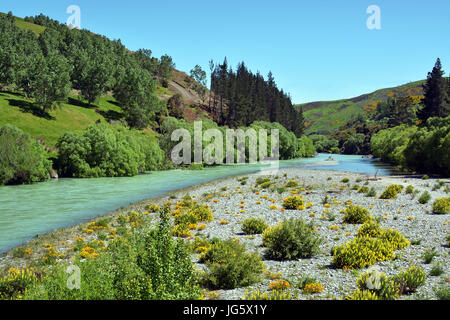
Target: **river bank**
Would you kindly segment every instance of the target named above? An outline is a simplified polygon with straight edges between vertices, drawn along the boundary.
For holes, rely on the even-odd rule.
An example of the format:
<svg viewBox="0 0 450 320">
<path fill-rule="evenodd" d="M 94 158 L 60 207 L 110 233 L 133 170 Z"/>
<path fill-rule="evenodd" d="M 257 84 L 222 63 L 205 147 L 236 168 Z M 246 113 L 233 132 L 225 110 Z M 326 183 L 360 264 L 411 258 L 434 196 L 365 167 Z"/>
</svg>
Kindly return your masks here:
<svg viewBox="0 0 450 320">
<path fill-rule="evenodd" d="M 238 238 L 249 250 L 258 252 L 263 258 L 267 277 L 251 288 L 265 291 L 273 280 L 273 274 L 293 283 L 299 278 L 307 275 L 316 279 L 325 288 L 321 294 L 300 296 L 304 299 L 319 299 L 342 298 L 357 288 L 355 282 L 359 272 L 351 272 L 330 267 L 332 259 L 330 250 L 333 246 L 347 242 L 355 237 L 359 225 L 346 224 L 342 222 L 342 211 L 349 202 L 366 207 L 374 217 L 378 218 L 382 227 L 398 229 L 412 244 L 398 252 L 397 259 L 376 263 L 378 269 L 390 276 L 412 265 L 419 266 L 428 274 L 437 263 L 445 272 L 439 276 L 428 276 L 425 284 L 414 294 L 401 299 L 428 298 L 434 299 L 434 289 L 449 279 L 448 245 L 445 238 L 450 231 L 450 216 L 431 213 L 433 199 L 449 196 L 445 190 L 450 181 L 446 178 L 439 189 L 434 188 L 438 179 L 425 180 L 403 176 L 380 177 L 375 180 L 373 176 L 339 171 L 290 168 L 283 168 L 268 177 L 278 185 L 284 185 L 291 180 L 298 181 L 299 187 L 287 188 L 282 194 L 265 189 L 255 191 L 255 181 L 261 174 L 249 174 L 244 185 L 239 177 L 227 178 L 177 190 L 156 198 L 138 202 L 92 220 L 94 222 L 107 221 L 108 228 L 96 228 L 94 223 L 88 222 L 48 233 L 5 253 L 0 259 L 0 268 L 5 269 L 10 267 L 19 268 L 31 265 L 39 265 L 39 261 L 48 254 L 50 248 L 54 248 L 58 254 L 56 262 L 70 261 L 81 253 L 74 249 L 82 238 L 83 244 L 101 240 L 106 248 L 109 239 L 117 237 L 118 218 L 131 212 L 141 213 L 148 225 L 152 225 L 158 220 L 158 213 L 151 212 L 145 208 L 152 203 L 160 205 L 170 202 L 173 206 L 187 194 L 200 203 L 208 204 L 215 218 L 202 230 L 193 231 L 194 236 L 216 237 L 221 239 Z M 263 218 L 270 227 L 289 217 L 300 218 L 314 223 L 320 236 L 324 238 L 320 254 L 312 258 L 289 261 L 275 261 L 264 258 L 261 235 L 246 236 L 242 231 L 241 222 L 248 217 Z M 418 191 L 416 195 L 403 192 L 395 199 L 385 200 L 367 196 L 357 191 L 355 185 L 373 187 L 378 197 L 387 186 L 394 183 L 406 186 L 411 185 Z M 301 194 L 310 207 L 303 210 L 282 210 L 282 199 L 292 193 Z M 248 288 L 217 291 L 218 299 L 240 299 Z M 434 247 L 436 255 L 432 263 L 424 263 L 423 254 Z M 418 204 L 418 198 L 425 190 L 431 194 L 431 200 L 425 204 Z M 206 265 L 198 263 L 198 256 L 192 255 L 198 269 L 204 269 Z M 325 206 L 322 202 L 327 195 L 330 203 Z M 348 183 L 343 182 L 345 178 L 349 179 Z"/>
</svg>

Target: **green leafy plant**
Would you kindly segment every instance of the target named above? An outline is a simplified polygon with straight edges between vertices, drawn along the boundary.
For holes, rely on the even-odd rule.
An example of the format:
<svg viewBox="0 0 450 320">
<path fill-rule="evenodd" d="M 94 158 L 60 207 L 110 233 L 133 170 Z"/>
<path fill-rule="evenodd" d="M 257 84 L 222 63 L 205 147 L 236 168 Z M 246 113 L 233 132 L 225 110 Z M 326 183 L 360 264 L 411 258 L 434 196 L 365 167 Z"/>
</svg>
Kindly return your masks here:
<svg viewBox="0 0 450 320">
<path fill-rule="evenodd" d="M 450 197 L 446 197 L 444 198 L 440 198 L 436 199 L 433 203 L 433 213 L 438 214 L 446 214 L 450 212 Z"/>
<path fill-rule="evenodd" d="M 393 280 L 399 285 L 400 289 L 400 294 L 405 294 L 415 292 L 417 288 L 425 284 L 426 278 L 426 274 L 420 267 L 412 266 L 393 277 Z"/>
<path fill-rule="evenodd" d="M 277 226 L 266 229 L 263 235 L 263 245 L 267 248 L 266 253 L 269 258 L 280 260 L 290 260 L 300 258 L 307 258 L 311 257 L 319 252 L 319 245 L 324 241 L 313 230 L 314 227 L 312 223 L 307 224 L 303 219 L 292 219 L 281 221 Z"/>
<path fill-rule="evenodd" d="M 360 224 L 373 219 L 373 218 L 369 213 L 367 209 L 361 206 L 357 205 L 349 205 L 345 210 L 343 218 L 343 222 L 347 223 L 356 224 Z"/>
<path fill-rule="evenodd" d="M 427 203 L 431 200 L 431 196 L 429 192 L 428 191 L 424 191 L 419 198 L 418 201 L 421 204 L 425 204 Z"/>
<path fill-rule="evenodd" d="M 387 187 L 386 188 L 380 196 L 379 198 L 382 199 L 394 199 L 396 198 L 398 194 L 402 192 L 403 186 L 401 185 L 392 184 Z"/>
<path fill-rule="evenodd" d="M 256 218 L 248 218 L 243 221 L 242 226 L 242 230 L 243 230 L 245 234 L 260 234 L 264 232 L 268 227 L 267 223 L 262 219 Z"/>
</svg>

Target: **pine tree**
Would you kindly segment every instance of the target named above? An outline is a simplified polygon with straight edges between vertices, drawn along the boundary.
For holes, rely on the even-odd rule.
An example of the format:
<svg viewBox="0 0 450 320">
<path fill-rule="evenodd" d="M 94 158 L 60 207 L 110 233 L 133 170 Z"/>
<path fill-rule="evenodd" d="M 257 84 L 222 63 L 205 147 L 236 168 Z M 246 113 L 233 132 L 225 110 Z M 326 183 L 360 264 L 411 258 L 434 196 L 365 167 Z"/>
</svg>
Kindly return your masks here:
<svg viewBox="0 0 450 320">
<path fill-rule="evenodd" d="M 424 94 L 423 102 L 423 106 L 422 110 L 418 113 L 419 118 L 424 122 L 430 117 L 444 117 L 450 114 L 450 106 L 448 102 L 448 86 L 447 81 L 443 78 L 444 72 L 441 65 L 440 59 L 438 58 L 434 67 L 432 71 L 428 73 L 427 80 L 423 86 Z"/>
</svg>

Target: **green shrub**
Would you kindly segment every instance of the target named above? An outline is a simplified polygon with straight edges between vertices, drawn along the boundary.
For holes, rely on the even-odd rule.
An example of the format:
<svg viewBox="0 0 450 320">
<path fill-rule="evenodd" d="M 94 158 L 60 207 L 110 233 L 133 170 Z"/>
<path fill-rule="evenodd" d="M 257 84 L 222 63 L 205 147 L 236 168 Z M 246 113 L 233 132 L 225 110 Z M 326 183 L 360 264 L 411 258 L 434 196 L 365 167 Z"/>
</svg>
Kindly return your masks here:
<svg viewBox="0 0 450 320">
<path fill-rule="evenodd" d="M 377 221 L 373 220 L 370 220 L 366 222 L 358 229 L 357 234 L 358 237 L 366 237 L 377 238 L 381 236 L 382 232 L 380 225 Z"/>
<path fill-rule="evenodd" d="M 318 253 L 319 247 L 323 240 L 314 232 L 312 223 L 308 224 L 301 219 L 292 219 L 281 221 L 277 226 L 266 229 L 263 235 L 263 245 L 267 247 L 266 253 L 270 258 L 278 260 L 289 260 L 301 258 L 308 258 Z"/>
<path fill-rule="evenodd" d="M 371 187 L 370 189 L 366 194 L 367 197 L 376 197 L 376 191 L 374 187 Z"/>
<path fill-rule="evenodd" d="M 264 232 L 264 231 L 268 226 L 263 219 L 255 218 L 248 218 L 243 221 L 242 225 L 242 229 L 245 234 L 260 234 Z"/>
<path fill-rule="evenodd" d="M 346 177 L 342 179 L 341 182 L 343 183 L 347 183 L 351 180 L 350 179 Z"/>
<path fill-rule="evenodd" d="M 413 292 L 415 292 L 417 288 L 425 284 L 426 278 L 426 274 L 420 267 L 412 266 L 407 269 L 402 271 L 402 272 L 392 278 L 399 285 L 400 289 L 399 291 L 401 295 Z"/>
<path fill-rule="evenodd" d="M 438 288 L 435 288 L 434 290 L 436 297 L 440 300 L 450 300 L 450 286 L 447 284 L 445 284 Z"/>
<path fill-rule="evenodd" d="M 389 278 L 383 273 L 380 273 L 376 270 L 370 270 L 360 275 L 357 280 L 357 285 L 359 290 L 363 291 L 368 290 L 377 295 L 380 299 L 385 300 L 394 300 L 399 297 L 399 286 L 396 282 Z"/>
<path fill-rule="evenodd" d="M 367 194 L 369 192 L 369 188 L 365 186 L 360 187 L 357 191 L 358 193 L 362 193 Z"/>
<path fill-rule="evenodd" d="M 351 205 L 346 208 L 345 211 L 343 218 L 343 222 L 347 223 L 356 224 L 360 224 L 368 221 L 373 219 L 366 208 L 363 207 L 358 205 Z"/>
<path fill-rule="evenodd" d="M 428 191 L 424 191 L 420 197 L 419 197 L 418 201 L 420 204 L 424 204 L 428 203 L 431 199 L 431 196 L 429 192 Z"/>
<path fill-rule="evenodd" d="M 404 248 L 409 246 L 410 242 L 397 230 L 387 228 L 389 229 L 382 229 L 381 235 L 379 237 L 380 239 L 388 241 L 390 244 L 394 249 L 395 250 Z"/>
<path fill-rule="evenodd" d="M 140 232 L 117 237 L 108 244 L 108 249 L 98 257 L 75 263 L 80 268 L 81 282 L 80 290 L 72 290 L 67 287 L 67 280 L 66 265 L 57 265 L 52 268 L 42 281 L 26 294 L 23 298 L 30 299 L 57 300 L 62 299 L 76 300 L 129 299 L 159 299 L 163 300 L 190 299 L 198 299 L 201 295 L 201 290 L 196 284 L 197 278 L 193 263 L 192 263 L 189 250 L 184 241 L 173 239 L 170 233 L 169 207 L 164 207 L 160 213 L 160 221 L 157 227 L 149 230 L 141 228 Z"/>
<path fill-rule="evenodd" d="M 102 123 L 89 126 L 81 135 L 76 133 L 66 133 L 58 140 L 57 147 L 59 150 L 58 157 L 56 162 L 61 176 L 86 178 L 84 177 L 101 177 L 108 176 L 112 177 L 121 176 L 132 176 L 149 170 L 153 170 L 157 168 L 161 165 L 163 158 L 163 153 L 158 144 L 157 140 L 138 131 L 129 130 L 121 127 L 113 127 L 107 124 Z"/>
<path fill-rule="evenodd" d="M 431 269 L 429 273 L 430 276 L 439 276 L 443 274 L 444 273 L 444 269 L 438 264 L 434 265 Z"/>
<path fill-rule="evenodd" d="M 259 177 L 256 179 L 255 186 L 258 186 L 264 183 L 270 182 L 270 178 L 266 177 Z"/>
<path fill-rule="evenodd" d="M 286 183 L 285 187 L 290 188 L 296 187 L 300 184 L 298 182 L 294 180 L 290 180 L 290 181 Z"/>
<path fill-rule="evenodd" d="M 201 256 L 200 261 L 206 263 L 209 269 L 203 276 L 204 283 L 215 288 L 228 289 L 250 285 L 258 281 L 263 270 L 263 264 L 258 253 L 248 253 L 244 245 L 233 239 L 230 239 L 212 244 L 209 249 Z"/>
<path fill-rule="evenodd" d="M 431 250 L 427 250 L 427 248 L 422 256 L 424 260 L 424 263 L 429 264 L 433 261 L 434 257 L 438 256 L 438 254 L 435 249 L 434 246 Z"/>
<path fill-rule="evenodd" d="M 296 209 L 300 206 L 303 206 L 304 204 L 304 200 L 299 196 L 293 195 L 295 196 L 289 196 L 283 199 L 283 203 L 282 206 L 286 209 Z"/>
<path fill-rule="evenodd" d="M 405 193 L 408 194 L 413 194 L 414 192 L 414 187 L 412 185 L 408 185 L 405 190 Z"/>
<path fill-rule="evenodd" d="M 403 188 L 403 186 L 401 185 L 392 184 L 387 187 L 386 188 L 380 196 L 379 198 L 382 199 L 395 199 L 397 196 L 397 194 L 401 193 Z"/>
<path fill-rule="evenodd" d="M 9 184 L 20 184 L 44 181 L 50 178 L 49 171 L 51 168 L 51 162 L 47 159 L 46 152 L 43 146 L 19 129 L 11 125 L 7 124 L 0 127 L 0 185 Z"/>
<path fill-rule="evenodd" d="M 446 214 L 450 212 L 450 197 L 446 197 L 444 198 L 440 198 L 436 199 L 433 203 L 433 213 L 438 214 Z"/>
</svg>

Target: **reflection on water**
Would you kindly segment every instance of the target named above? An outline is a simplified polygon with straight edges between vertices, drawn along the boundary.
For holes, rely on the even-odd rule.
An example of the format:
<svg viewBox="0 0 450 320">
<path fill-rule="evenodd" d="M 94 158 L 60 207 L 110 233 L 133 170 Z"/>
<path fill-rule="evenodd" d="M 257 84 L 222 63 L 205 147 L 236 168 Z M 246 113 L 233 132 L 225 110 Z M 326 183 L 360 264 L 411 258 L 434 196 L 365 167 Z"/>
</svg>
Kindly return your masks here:
<svg viewBox="0 0 450 320">
<path fill-rule="evenodd" d="M 29 185 L 11 186 L 0 187 L 0 252 L 7 250 L 28 240 L 38 234 L 42 234 L 56 229 L 73 225 L 141 200 L 156 197 L 171 191 L 201 183 L 230 176 L 257 172 L 262 168 L 267 168 L 267 165 L 255 164 L 209 167 L 203 170 L 174 170 L 155 172 L 134 177 L 114 178 L 79 179 L 61 179 Z M 280 161 L 280 167 L 304 167 L 308 169 L 324 169 L 355 172 L 374 175 L 378 169 L 378 175 L 389 175 L 394 173 L 390 167 L 372 159 L 364 159 L 360 156 L 344 155 L 331 155 L 337 163 L 328 166 L 323 163 L 330 155 L 326 154 L 320 154 L 314 158 Z"/>
</svg>

